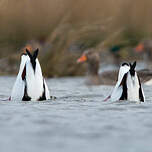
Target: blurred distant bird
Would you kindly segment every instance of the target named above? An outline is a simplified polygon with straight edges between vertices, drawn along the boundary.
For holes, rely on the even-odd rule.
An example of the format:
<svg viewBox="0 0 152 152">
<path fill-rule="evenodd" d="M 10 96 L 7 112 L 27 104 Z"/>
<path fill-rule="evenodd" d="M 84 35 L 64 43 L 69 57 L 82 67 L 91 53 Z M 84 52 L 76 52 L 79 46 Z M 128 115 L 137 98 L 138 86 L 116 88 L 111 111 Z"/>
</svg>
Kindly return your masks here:
<svg viewBox="0 0 152 152">
<path fill-rule="evenodd" d="M 109 49 L 110 51 L 110 52 L 114 58 L 114 64 L 117 66 L 119 66 L 121 62 L 121 58 L 120 53 L 121 49 L 125 46 L 121 45 L 115 45 Z"/>
<path fill-rule="evenodd" d="M 145 100 L 144 93 L 141 85 L 140 80 L 138 76 L 136 70 L 135 72 L 136 62 L 132 63 L 134 64 L 123 63 L 119 71 L 118 80 L 114 89 L 110 97 L 111 100 L 114 101 L 121 100 L 138 101 L 144 102 Z"/>
<path fill-rule="evenodd" d="M 30 48 L 28 47 L 27 46 L 26 51 L 24 49 L 24 52 L 21 57 L 21 62 L 19 71 L 15 84 L 14 84 L 10 99 L 13 100 L 28 101 L 33 100 L 37 100 L 41 101 L 42 100 L 46 100 L 50 99 L 49 91 L 46 83 L 44 78 L 43 77 L 41 69 L 39 62 L 37 58 L 39 51 L 38 49 L 32 52 Z"/>
<path fill-rule="evenodd" d="M 87 84 L 90 85 L 109 84 L 114 84 L 116 80 L 116 79 L 117 72 L 115 71 L 111 71 L 105 72 L 101 74 L 99 74 L 100 62 L 100 57 L 98 53 L 91 50 L 86 50 L 88 51 L 85 51 L 82 55 L 77 61 L 77 63 L 82 63 L 86 62 L 88 67 L 88 76 L 89 78 Z"/>
<path fill-rule="evenodd" d="M 87 62 L 88 64 L 88 73 L 93 76 L 94 76 L 98 75 L 100 63 L 100 58 L 99 54 L 90 50 L 91 51 L 85 51 L 82 55 L 77 61 L 79 63 L 83 62 Z"/>
<path fill-rule="evenodd" d="M 152 40 L 144 40 L 138 44 L 135 49 L 135 51 L 143 56 L 143 60 L 145 64 L 146 62 L 148 69 L 152 69 Z"/>
</svg>

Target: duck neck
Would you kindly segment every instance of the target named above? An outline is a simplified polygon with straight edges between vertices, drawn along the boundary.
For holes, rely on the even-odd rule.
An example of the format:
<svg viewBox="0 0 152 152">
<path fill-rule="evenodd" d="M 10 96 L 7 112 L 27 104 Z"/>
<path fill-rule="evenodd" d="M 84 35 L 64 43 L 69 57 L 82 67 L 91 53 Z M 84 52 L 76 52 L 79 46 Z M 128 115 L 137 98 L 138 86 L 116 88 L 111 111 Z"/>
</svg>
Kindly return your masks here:
<svg viewBox="0 0 152 152">
<path fill-rule="evenodd" d="M 89 63 L 88 66 L 88 74 L 92 76 L 98 76 L 99 66 L 99 64 L 97 63 Z"/>
</svg>

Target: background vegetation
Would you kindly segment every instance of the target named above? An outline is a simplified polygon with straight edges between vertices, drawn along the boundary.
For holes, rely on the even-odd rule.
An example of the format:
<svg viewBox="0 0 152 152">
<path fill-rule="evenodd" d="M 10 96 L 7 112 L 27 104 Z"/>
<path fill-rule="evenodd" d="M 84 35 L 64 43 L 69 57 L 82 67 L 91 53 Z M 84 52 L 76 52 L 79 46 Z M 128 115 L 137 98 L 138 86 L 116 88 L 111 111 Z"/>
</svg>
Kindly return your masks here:
<svg viewBox="0 0 152 152">
<path fill-rule="evenodd" d="M 152 12 L 151 8 L 152 4 L 152 0 L 76 0 L 23 0 L 0 0 L 0 64 L 0 68 L 1 74 L 16 74 L 18 67 L 19 55 L 22 49 L 27 43 L 31 43 L 33 47 L 39 47 L 41 51 L 40 58 L 45 75 L 50 77 L 57 76 L 65 76 L 70 75 L 70 76 L 82 74 L 84 70 L 82 66 L 76 64 L 76 58 L 80 55 L 82 51 L 89 48 L 93 48 L 98 51 L 104 52 L 106 48 L 112 47 L 114 45 L 124 45 L 125 51 L 124 55 L 126 58 L 128 53 L 132 58 L 132 53 L 129 48 L 135 47 L 142 39 L 151 38 L 152 28 L 152 20 L 151 16 Z"/>
</svg>

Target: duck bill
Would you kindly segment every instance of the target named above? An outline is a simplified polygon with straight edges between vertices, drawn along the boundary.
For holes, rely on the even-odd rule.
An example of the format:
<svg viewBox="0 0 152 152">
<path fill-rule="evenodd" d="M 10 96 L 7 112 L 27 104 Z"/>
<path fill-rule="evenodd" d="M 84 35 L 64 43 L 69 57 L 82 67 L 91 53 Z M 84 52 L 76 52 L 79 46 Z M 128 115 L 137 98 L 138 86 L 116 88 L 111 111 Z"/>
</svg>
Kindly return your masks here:
<svg viewBox="0 0 152 152">
<path fill-rule="evenodd" d="M 144 47 L 143 44 L 139 44 L 135 49 L 136 52 L 143 52 L 144 51 Z"/>
<path fill-rule="evenodd" d="M 82 63 L 86 61 L 87 61 L 87 59 L 86 55 L 82 55 L 77 61 L 77 63 Z"/>
</svg>

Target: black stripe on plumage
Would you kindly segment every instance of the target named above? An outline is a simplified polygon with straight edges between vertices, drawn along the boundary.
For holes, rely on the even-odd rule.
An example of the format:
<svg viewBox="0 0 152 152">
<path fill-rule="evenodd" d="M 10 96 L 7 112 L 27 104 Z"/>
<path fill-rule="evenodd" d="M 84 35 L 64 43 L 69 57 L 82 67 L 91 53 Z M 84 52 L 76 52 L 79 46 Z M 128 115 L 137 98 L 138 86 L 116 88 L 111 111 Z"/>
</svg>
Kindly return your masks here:
<svg viewBox="0 0 152 152">
<path fill-rule="evenodd" d="M 120 99 L 121 100 L 127 100 L 128 95 L 127 90 L 127 83 L 126 85 L 127 75 L 129 73 L 126 73 L 123 78 L 121 82 L 120 86 L 122 86 L 123 91 L 121 96 Z"/>
<path fill-rule="evenodd" d="M 141 84 L 139 76 L 138 75 L 139 86 L 140 84 L 139 93 L 139 98 L 141 102 L 144 102 L 144 98 L 141 86 Z"/>
<path fill-rule="evenodd" d="M 46 91 L 44 79 L 43 80 L 43 88 L 44 90 L 42 95 L 39 99 L 39 101 L 47 100 L 46 99 Z"/>
</svg>

